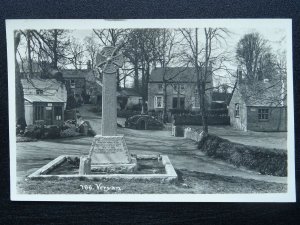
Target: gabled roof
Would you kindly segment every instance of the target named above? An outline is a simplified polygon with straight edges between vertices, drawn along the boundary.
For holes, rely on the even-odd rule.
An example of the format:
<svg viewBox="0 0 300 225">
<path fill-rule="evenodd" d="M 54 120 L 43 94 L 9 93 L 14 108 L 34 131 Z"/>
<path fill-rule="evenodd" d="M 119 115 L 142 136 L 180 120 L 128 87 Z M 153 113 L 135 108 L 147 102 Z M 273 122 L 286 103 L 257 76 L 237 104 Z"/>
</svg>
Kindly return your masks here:
<svg viewBox="0 0 300 225">
<path fill-rule="evenodd" d="M 123 96 L 134 96 L 141 97 L 141 96 L 137 91 L 132 88 L 124 88 L 120 91 L 120 95 Z"/>
<path fill-rule="evenodd" d="M 35 78 L 33 79 L 21 79 L 21 84 L 22 82 L 23 89 L 56 89 L 59 87 L 57 86 L 64 85 L 59 81 L 58 81 L 55 79 L 39 79 Z"/>
<path fill-rule="evenodd" d="M 24 99 L 32 103 L 35 102 L 41 102 L 58 103 L 58 102 L 61 103 L 67 102 L 61 99 L 56 96 L 50 95 L 46 96 L 48 95 L 24 95 Z"/>
<path fill-rule="evenodd" d="M 196 76 L 196 71 L 194 67 L 166 67 L 164 68 L 157 68 L 153 69 L 150 76 L 150 81 L 148 82 L 163 82 L 163 76 L 167 81 L 168 82 L 196 82 L 197 77 Z"/>
<path fill-rule="evenodd" d="M 82 78 L 86 79 L 90 76 L 93 75 L 93 71 L 91 70 L 83 69 L 83 70 L 67 69 L 65 70 L 60 70 L 60 71 L 62 74 L 63 78 Z"/>
<path fill-rule="evenodd" d="M 212 95 L 212 101 L 220 101 L 227 102 L 231 95 L 231 93 L 219 92 L 213 92 Z"/>
<path fill-rule="evenodd" d="M 286 89 L 287 88 L 283 88 L 282 82 L 279 80 L 275 80 L 267 82 L 259 81 L 251 85 L 243 84 L 241 84 L 237 86 L 237 92 L 238 90 L 241 94 L 241 95 L 247 106 L 276 107 L 286 105 L 286 100 L 282 101 L 283 93 L 281 92 L 285 89 L 285 93 L 284 96 L 286 93 Z"/>
</svg>

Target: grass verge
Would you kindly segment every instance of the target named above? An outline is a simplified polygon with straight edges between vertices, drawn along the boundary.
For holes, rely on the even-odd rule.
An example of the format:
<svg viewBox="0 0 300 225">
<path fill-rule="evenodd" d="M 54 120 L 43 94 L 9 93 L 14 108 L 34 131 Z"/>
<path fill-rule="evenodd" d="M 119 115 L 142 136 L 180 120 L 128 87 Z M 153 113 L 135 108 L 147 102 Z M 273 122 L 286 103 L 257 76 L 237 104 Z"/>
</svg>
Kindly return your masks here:
<svg viewBox="0 0 300 225">
<path fill-rule="evenodd" d="M 237 177 L 223 176 L 213 174 L 203 173 L 185 170 L 176 170 L 179 178 L 177 183 L 156 183 L 147 181 L 103 180 L 100 181 L 96 179 L 92 180 L 84 179 L 65 179 L 54 178 L 48 179 L 37 179 L 33 180 L 29 179 L 22 179 L 18 181 L 17 186 L 18 192 L 21 194 L 181 194 L 185 193 L 196 194 L 237 193 L 282 193 L 287 191 L 287 184 L 274 183 L 241 178 Z"/>
</svg>

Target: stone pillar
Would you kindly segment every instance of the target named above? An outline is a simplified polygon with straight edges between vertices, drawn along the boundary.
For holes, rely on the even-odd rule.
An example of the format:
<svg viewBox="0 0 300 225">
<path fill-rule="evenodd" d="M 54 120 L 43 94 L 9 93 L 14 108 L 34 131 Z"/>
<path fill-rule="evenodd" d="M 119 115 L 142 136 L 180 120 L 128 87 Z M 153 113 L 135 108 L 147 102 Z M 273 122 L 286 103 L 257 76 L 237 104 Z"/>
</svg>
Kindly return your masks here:
<svg viewBox="0 0 300 225">
<path fill-rule="evenodd" d="M 85 156 L 81 156 L 83 157 L 80 157 L 79 175 L 83 175 L 90 174 L 91 172 L 91 158 Z"/>
<path fill-rule="evenodd" d="M 103 80 L 102 101 L 102 122 L 101 126 L 102 130 L 102 136 L 116 136 L 117 134 L 117 98 L 116 94 L 117 90 L 116 85 L 116 73 L 110 74 L 104 73 L 103 76 Z"/>
</svg>

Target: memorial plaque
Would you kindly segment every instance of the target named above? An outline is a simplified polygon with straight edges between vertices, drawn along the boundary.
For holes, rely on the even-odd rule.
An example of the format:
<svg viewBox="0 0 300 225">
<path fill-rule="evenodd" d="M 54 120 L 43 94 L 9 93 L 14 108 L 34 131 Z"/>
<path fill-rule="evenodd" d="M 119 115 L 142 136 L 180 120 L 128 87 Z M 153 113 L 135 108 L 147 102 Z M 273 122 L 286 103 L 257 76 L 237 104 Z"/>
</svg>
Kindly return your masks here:
<svg viewBox="0 0 300 225">
<path fill-rule="evenodd" d="M 89 155 L 91 158 L 91 163 L 93 167 L 93 165 L 114 164 L 123 164 L 130 163 L 131 161 L 131 157 L 127 148 L 124 137 L 122 136 L 105 136 L 97 135 L 94 139 L 90 151 Z"/>
</svg>

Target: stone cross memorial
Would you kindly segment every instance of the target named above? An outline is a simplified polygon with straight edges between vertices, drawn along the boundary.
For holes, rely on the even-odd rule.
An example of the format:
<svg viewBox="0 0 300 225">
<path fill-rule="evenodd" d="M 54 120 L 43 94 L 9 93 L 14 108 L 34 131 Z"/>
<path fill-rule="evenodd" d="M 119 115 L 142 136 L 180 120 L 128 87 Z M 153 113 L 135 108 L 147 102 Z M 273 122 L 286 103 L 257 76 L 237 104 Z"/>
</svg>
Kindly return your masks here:
<svg viewBox="0 0 300 225">
<path fill-rule="evenodd" d="M 123 136 L 117 136 L 117 96 L 116 77 L 117 71 L 123 64 L 123 58 L 122 54 L 115 54 L 119 50 L 114 47 L 104 47 L 100 53 L 96 58 L 97 66 L 101 68 L 103 73 L 102 102 L 102 134 L 95 136 L 87 159 L 91 164 L 91 169 L 103 171 L 110 173 L 120 172 L 123 173 L 129 173 L 134 171 L 136 167 L 136 159 L 132 158 L 128 150 Z"/>
</svg>

